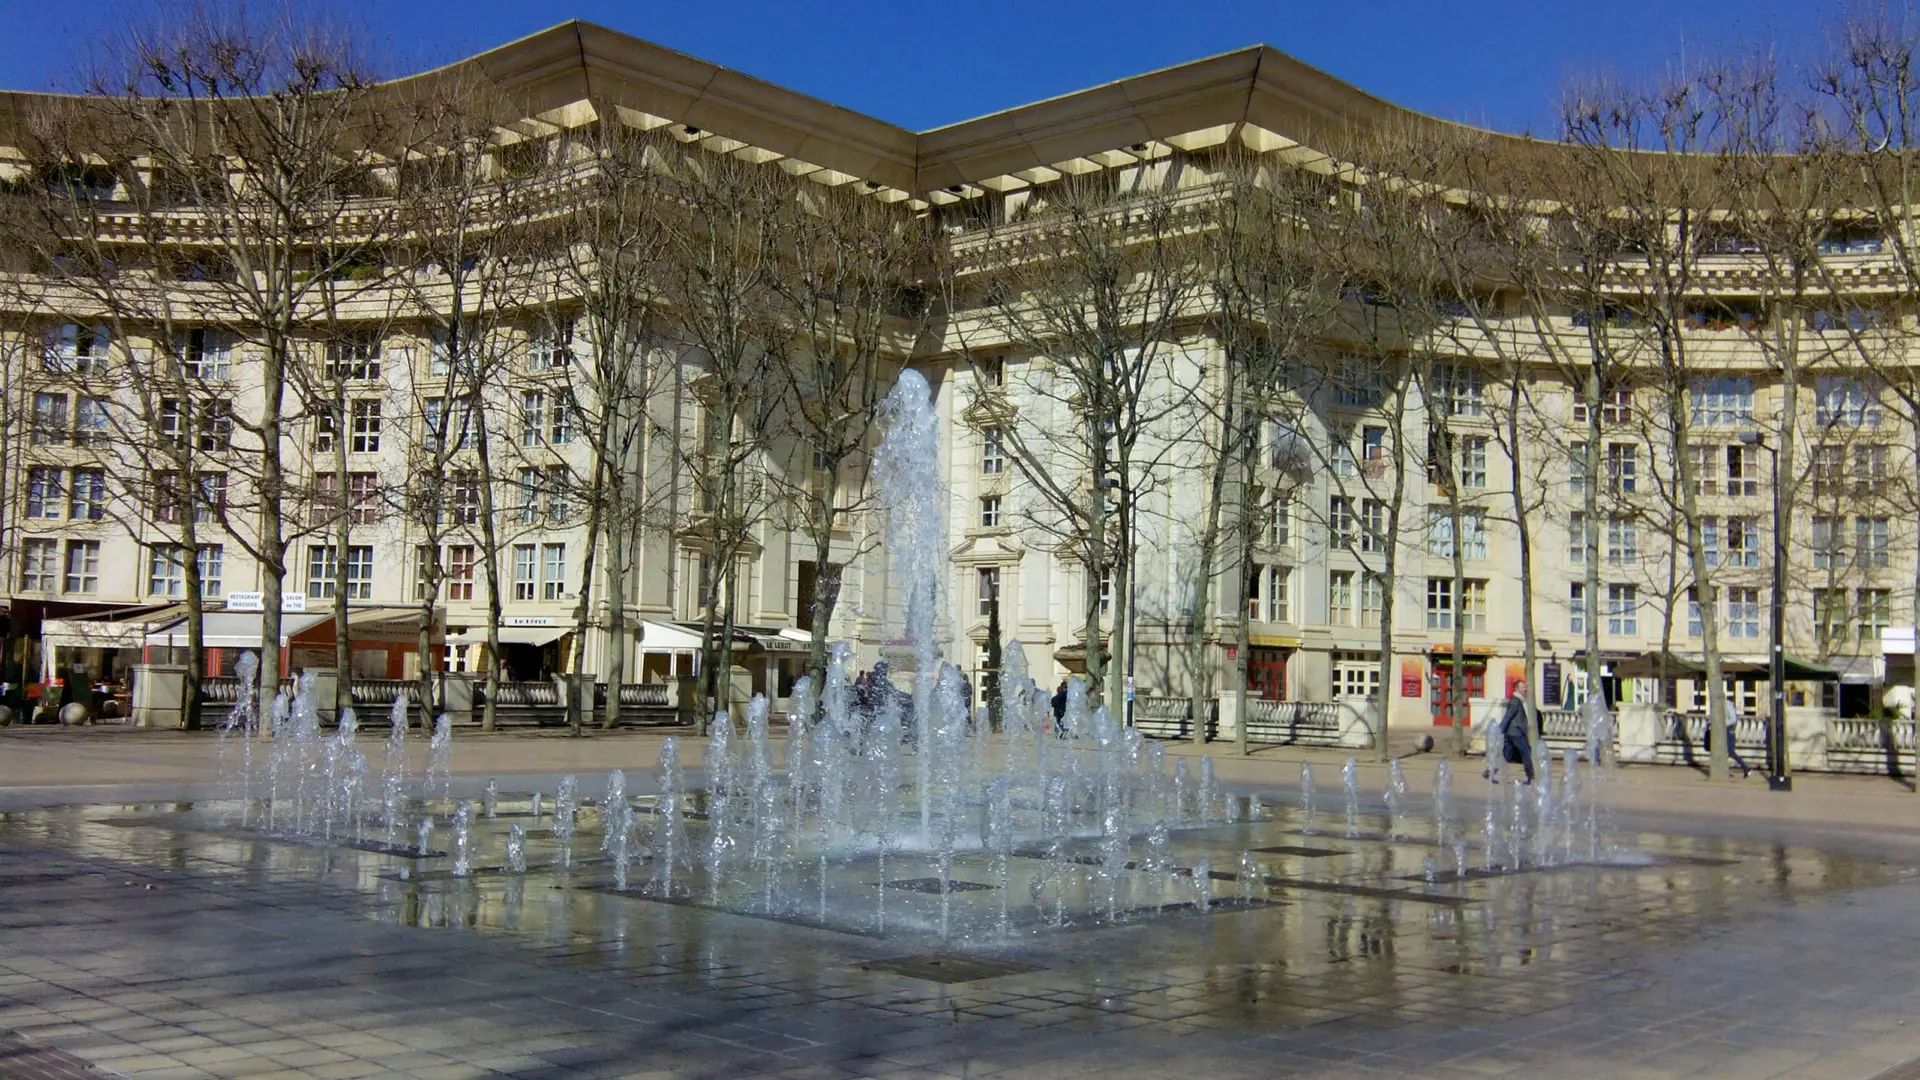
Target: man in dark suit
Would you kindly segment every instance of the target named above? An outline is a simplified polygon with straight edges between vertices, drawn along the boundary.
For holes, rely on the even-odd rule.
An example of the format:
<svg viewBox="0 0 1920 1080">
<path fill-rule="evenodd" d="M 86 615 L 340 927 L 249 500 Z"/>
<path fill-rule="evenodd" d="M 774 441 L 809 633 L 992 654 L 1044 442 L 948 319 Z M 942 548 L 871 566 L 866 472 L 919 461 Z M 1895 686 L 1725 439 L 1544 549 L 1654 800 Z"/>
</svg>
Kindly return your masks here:
<svg viewBox="0 0 1920 1080">
<path fill-rule="evenodd" d="M 1527 687 L 1525 679 L 1514 681 L 1512 692 L 1506 702 L 1499 727 L 1498 735 L 1502 741 L 1502 759 L 1509 763 L 1522 764 L 1528 785 L 1534 780 L 1535 771 L 1530 736 L 1530 721 L 1525 699 Z"/>
</svg>

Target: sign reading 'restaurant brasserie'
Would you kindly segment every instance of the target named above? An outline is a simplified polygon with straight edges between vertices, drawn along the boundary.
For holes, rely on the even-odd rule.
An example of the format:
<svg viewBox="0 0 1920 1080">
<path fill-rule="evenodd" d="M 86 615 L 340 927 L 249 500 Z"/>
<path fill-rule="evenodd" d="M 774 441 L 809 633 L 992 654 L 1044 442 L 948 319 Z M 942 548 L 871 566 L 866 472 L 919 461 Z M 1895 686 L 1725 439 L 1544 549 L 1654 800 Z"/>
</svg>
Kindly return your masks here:
<svg viewBox="0 0 1920 1080">
<path fill-rule="evenodd" d="M 264 612 L 264 593 L 256 591 L 251 592 L 231 592 L 226 596 L 225 610 L 231 612 Z M 288 592 L 281 595 L 281 613 L 305 613 L 307 596 L 300 592 Z"/>
</svg>

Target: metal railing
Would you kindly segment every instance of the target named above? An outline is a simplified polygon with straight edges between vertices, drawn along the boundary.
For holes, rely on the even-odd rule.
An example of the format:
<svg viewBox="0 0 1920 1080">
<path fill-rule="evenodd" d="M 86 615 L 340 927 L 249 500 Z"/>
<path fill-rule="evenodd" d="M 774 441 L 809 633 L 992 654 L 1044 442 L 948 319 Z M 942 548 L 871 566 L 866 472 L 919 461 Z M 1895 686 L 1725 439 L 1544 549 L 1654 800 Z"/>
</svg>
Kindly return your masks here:
<svg viewBox="0 0 1920 1080">
<path fill-rule="evenodd" d="M 1171 739 L 1191 739 L 1192 700 L 1186 697 L 1150 696 L 1140 695 L 1133 702 L 1132 725 L 1143 734 L 1151 737 Z M 1208 739 L 1218 736 L 1218 703 L 1213 701 L 1209 706 Z"/>
</svg>

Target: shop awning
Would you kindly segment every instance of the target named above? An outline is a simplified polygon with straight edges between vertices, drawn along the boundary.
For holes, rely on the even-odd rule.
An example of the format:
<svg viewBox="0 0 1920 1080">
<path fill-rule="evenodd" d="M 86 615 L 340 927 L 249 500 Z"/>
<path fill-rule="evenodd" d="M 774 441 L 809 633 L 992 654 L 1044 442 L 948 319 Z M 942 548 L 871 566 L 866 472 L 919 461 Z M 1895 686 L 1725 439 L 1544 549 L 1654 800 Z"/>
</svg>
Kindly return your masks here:
<svg viewBox="0 0 1920 1080">
<path fill-rule="evenodd" d="M 522 644 L 536 646 L 543 646 L 558 640 L 570 632 L 570 626 L 541 626 L 537 627 L 500 627 L 497 631 L 497 641 L 502 644 Z M 488 638 L 487 627 L 480 626 L 467 628 L 458 632 L 449 632 L 444 639 L 448 645 L 485 645 Z"/>
<path fill-rule="evenodd" d="M 260 613 L 230 612 L 214 612 L 203 615 L 202 624 L 202 645 L 207 648 L 261 648 L 264 616 Z M 180 617 L 164 627 L 144 635 L 146 645 L 185 648 L 188 644 L 188 630 L 186 620 Z M 330 614 L 298 613 L 283 613 L 281 617 L 281 632 L 283 639 L 289 639 L 331 618 Z"/>
<path fill-rule="evenodd" d="M 1614 664 L 1612 674 L 1622 678 L 1659 678 L 1663 667 L 1667 678 L 1695 678 L 1705 674 L 1704 658 L 1668 653 L 1662 665 L 1659 652 L 1648 652 Z M 1831 681 L 1840 677 L 1840 672 L 1832 667 L 1789 655 L 1784 658 L 1784 672 L 1786 681 Z M 1721 661 L 1722 675 L 1730 677 L 1766 676 L 1769 672 L 1767 661 L 1724 656 Z"/>
<path fill-rule="evenodd" d="M 639 643 L 642 652 L 664 652 L 697 651 L 701 646 L 701 635 L 684 627 L 650 621 L 643 621 Z"/>
</svg>

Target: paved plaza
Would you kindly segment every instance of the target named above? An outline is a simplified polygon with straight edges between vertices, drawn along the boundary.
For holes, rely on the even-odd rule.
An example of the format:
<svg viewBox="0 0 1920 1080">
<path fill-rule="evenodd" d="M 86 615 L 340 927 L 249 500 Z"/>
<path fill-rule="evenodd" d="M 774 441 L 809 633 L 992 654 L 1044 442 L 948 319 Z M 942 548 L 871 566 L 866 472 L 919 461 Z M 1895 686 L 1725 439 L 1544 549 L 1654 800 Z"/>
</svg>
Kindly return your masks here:
<svg viewBox="0 0 1920 1080">
<path fill-rule="evenodd" d="M 591 797 L 609 766 L 627 767 L 635 806 L 649 812 L 658 738 L 624 735 L 578 740 L 524 734 L 460 739 L 452 798 L 417 802 L 441 827 L 426 850 L 383 851 L 379 835 L 275 835 L 238 814 L 216 771 L 213 736 L 15 730 L 0 734 L 0 1026 L 0 1077 L 123 1076 L 688 1077 L 1286 1076 L 1869 1077 L 1920 1075 L 1919 799 L 1888 780 L 1809 778 L 1789 797 L 1746 786 L 1714 788 L 1677 769 L 1627 770 L 1607 779 L 1592 819 L 1548 822 L 1521 851 L 1487 852 L 1513 804 L 1457 760 L 1453 814 L 1435 820 L 1428 756 L 1404 762 L 1411 791 L 1397 818 L 1385 812 L 1382 770 L 1360 768 L 1358 815 L 1343 813 L 1337 757 L 1300 753 L 1217 763 L 1237 817 L 1175 830 L 1172 866 L 1156 870 L 1143 840 L 1131 844 L 1119 917 L 1106 918 L 1088 877 L 1057 912 L 1041 888 L 1012 888 L 1003 932 L 983 866 L 956 863 L 954 905 L 982 921 L 945 940 L 928 929 L 938 897 L 924 852 L 780 883 L 802 899 L 773 913 L 649 897 L 639 882 L 617 889 L 587 808 L 567 869 L 531 801 L 574 771 Z M 497 816 L 475 822 L 472 874 L 453 876 L 445 821 L 455 799 L 479 799 L 487 777 L 497 778 Z M 509 873 L 501 844 L 514 822 L 526 833 L 528 873 Z M 1301 759 L 1320 770 L 1312 812 L 1300 799 Z M 1092 846 L 1068 859 L 1090 867 Z"/>
</svg>

